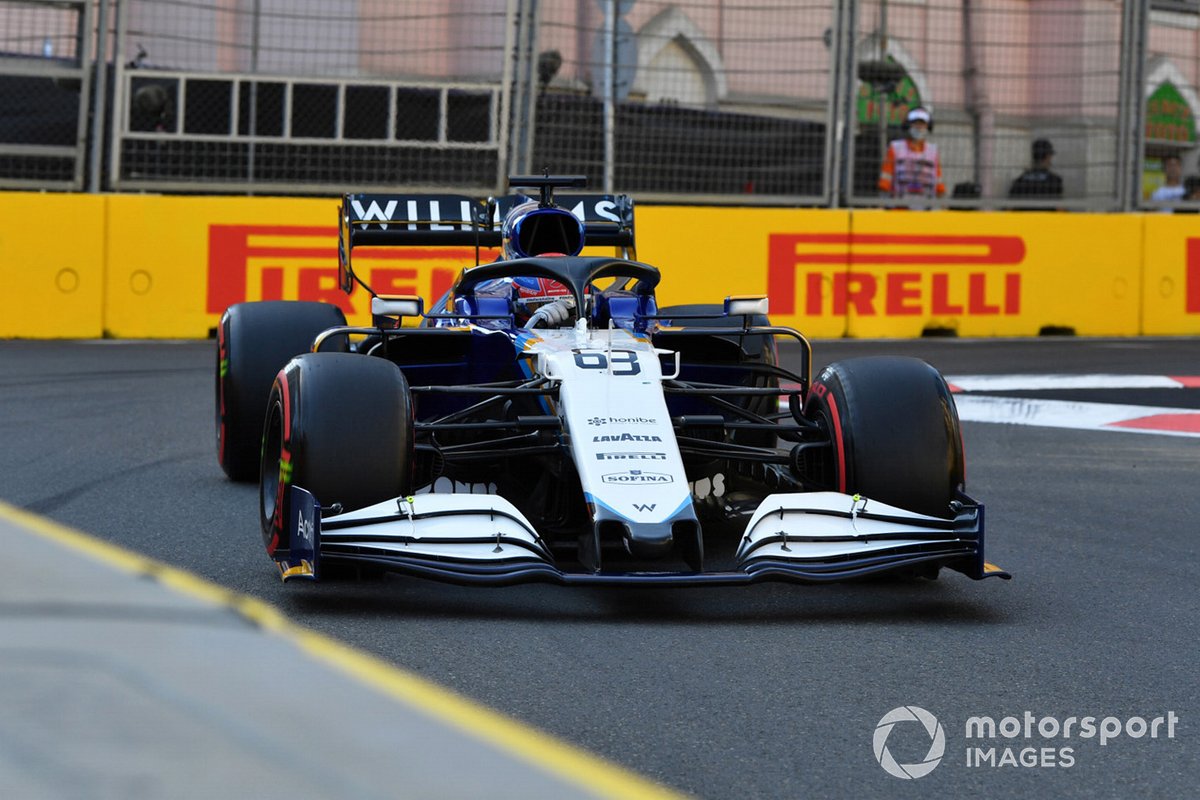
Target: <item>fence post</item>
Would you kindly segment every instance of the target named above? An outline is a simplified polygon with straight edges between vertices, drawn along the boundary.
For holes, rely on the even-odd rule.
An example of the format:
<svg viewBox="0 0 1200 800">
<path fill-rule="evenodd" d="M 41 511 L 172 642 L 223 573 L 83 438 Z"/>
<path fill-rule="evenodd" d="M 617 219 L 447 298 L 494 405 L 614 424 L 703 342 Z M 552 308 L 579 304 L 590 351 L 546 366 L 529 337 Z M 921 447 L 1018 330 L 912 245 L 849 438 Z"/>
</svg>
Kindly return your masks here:
<svg viewBox="0 0 1200 800">
<path fill-rule="evenodd" d="M 846 107 L 845 98 L 851 95 L 851 79 L 846 68 L 846 54 L 844 7 L 852 4 L 852 0 L 846 3 L 834 2 L 829 41 L 830 55 L 830 84 L 829 101 L 827 105 L 823 189 L 825 202 L 833 209 L 839 206 L 842 187 L 843 143 L 849 118 L 845 113 Z"/>
<path fill-rule="evenodd" d="M 82 4 L 77 25 L 78 44 L 76 54 L 79 61 L 80 73 L 80 94 L 74 164 L 74 187 L 77 191 L 85 187 L 83 182 L 86 146 L 86 140 L 89 130 L 87 116 L 93 100 L 94 85 L 89 74 L 90 64 L 94 63 L 95 52 L 92 47 L 92 31 L 93 27 L 92 4 L 90 0 Z M 105 99 L 101 97 L 94 101 L 102 105 Z"/>
<path fill-rule="evenodd" d="M 93 98 L 93 113 L 90 130 L 90 145 L 87 192 L 92 193 L 99 193 L 102 164 L 102 153 L 107 105 L 107 72 L 107 24 L 109 13 L 109 0 L 99 0 L 99 17 L 96 25 L 97 41 L 95 64 L 96 72 L 95 88 Z"/>
<path fill-rule="evenodd" d="M 120 145 L 124 119 L 123 114 L 125 90 L 125 58 L 124 37 L 126 25 L 125 12 L 126 2 L 118 0 L 115 11 L 113 45 L 113 86 L 112 111 L 109 121 L 109 166 L 105 188 L 110 190 L 119 182 L 121 168 Z"/>
<path fill-rule="evenodd" d="M 1140 189 L 1144 161 L 1145 117 L 1145 102 L 1144 75 L 1148 13 L 1139 0 L 1125 0 L 1121 46 L 1122 68 L 1119 114 L 1122 122 L 1119 129 L 1118 186 L 1118 208 L 1122 211 L 1132 211 L 1141 204 Z"/>
<path fill-rule="evenodd" d="M 603 47 L 602 66 L 603 72 L 603 131 L 604 155 L 602 191 L 607 194 L 614 193 L 615 171 L 615 135 L 614 62 L 617 10 L 616 6 L 617 0 L 604 0 Z"/>
<path fill-rule="evenodd" d="M 496 191 L 501 192 L 506 184 L 505 180 L 508 173 L 522 171 L 522 143 L 525 135 L 524 126 L 519 122 L 524 104 L 523 94 L 519 89 L 522 61 L 524 57 L 523 38 L 526 0 L 507 0 L 501 84 L 501 104 L 498 159 L 498 173 L 496 177 Z"/>
</svg>

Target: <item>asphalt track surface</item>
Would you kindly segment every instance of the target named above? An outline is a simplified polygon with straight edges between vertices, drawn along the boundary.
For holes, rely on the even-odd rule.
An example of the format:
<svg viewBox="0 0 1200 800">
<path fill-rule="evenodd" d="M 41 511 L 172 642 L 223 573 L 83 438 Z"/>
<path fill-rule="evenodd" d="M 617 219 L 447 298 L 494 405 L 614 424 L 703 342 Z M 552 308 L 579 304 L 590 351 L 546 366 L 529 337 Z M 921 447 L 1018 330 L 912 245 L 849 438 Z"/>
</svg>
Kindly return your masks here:
<svg viewBox="0 0 1200 800">
<path fill-rule="evenodd" d="M 282 586 L 263 552 L 256 524 L 257 487 L 227 483 L 215 461 L 212 422 L 213 343 L 0 342 L 0 498 L 271 603 L 295 621 L 365 650 L 674 788 L 705 797 L 948 796 L 1195 797 L 1200 716 L 1200 591 L 1200 439 L 1147 434 L 965 423 L 969 491 L 987 505 L 988 559 L 1013 572 L 1014 580 L 973 582 L 953 572 L 933 581 L 883 579 L 820 587 L 786 585 L 674 590 L 575 589 L 538 585 L 493 589 L 456 587 L 400 577 L 360 582 Z M 1200 339 L 1091 340 L 1047 339 L 985 341 L 815 342 L 816 363 L 884 352 L 922 356 L 947 374 L 1080 373 L 1200 375 Z M 929 710 L 943 725 L 946 751 L 938 768 L 916 781 L 892 778 L 877 764 L 871 741 L 884 714 L 910 704 Z M 1157 739 L 1042 739 L 1035 723 L 1045 717 L 1152 718 L 1175 713 L 1174 739 L 1162 724 Z M 1043 392 L 1046 397 L 1200 409 L 1200 389 Z M 1003 749 L 1051 748 L 1056 764 L 1070 746 L 1072 766 L 967 766 L 968 745 Z M 968 716 L 1021 717 L 1029 710 L 1035 721 L 1032 737 L 968 742 L 963 733 Z M 885 742 L 897 763 L 923 760 L 932 740 L 916 722 L 901 722 Z"/>
</svg>

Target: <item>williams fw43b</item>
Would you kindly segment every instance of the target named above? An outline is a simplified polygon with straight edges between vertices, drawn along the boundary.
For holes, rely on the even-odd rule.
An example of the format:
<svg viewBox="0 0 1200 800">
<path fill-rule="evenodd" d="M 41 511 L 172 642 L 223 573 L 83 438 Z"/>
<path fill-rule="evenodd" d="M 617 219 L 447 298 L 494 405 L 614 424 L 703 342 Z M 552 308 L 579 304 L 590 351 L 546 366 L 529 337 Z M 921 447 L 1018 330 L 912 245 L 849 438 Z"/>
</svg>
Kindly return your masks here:
<svg viewBox="0 0 1200 800">
<path fill-rule="evenodd" d="M 300 302 L 253 302 L 231 306 L 220 321 L 216 389 L 219 463 L 231 479 L 260 481 L 260 522 L 266 548 L 285 580 L 317 578 L 336 566 L 381 569 L 467 584 L 738 584 L 764 580 L 826 582 L 891 571 L 933 577 L 945 566 L 976 579 L 1008 575 L 984 560 L 984 508 L 965 493 L 962 442 L 954 401 L 940 373 L 916 358 L 875 357 L 838 361 L 811 378 L 811 345 L 798 331 L 769 323 L 766 297 L 728 297 L 722 305 L 656 306 L 660 270 L 635 260 L 632 201 L 621 195 L 552 196 L 556 188 L 583 187 L 581 178 L 542 176 L 510 178 L 512 185 L 539 191 L 484 201 L 448 195 L 346 195 L 340 210 L 339 280 L 348 293 L 358 284 L 370 294 L 374 325 L 352 328 L 335 305 Z M 421 298 L 375 294 L 352 270 L 352 251 L 360 246 L 499 246 L 500 260 L 464 268 L 448 293 L 427 308 Z M 795 373 L 779 366 L 776 341 L 792 340 L 801 365 Z M 617 249 L 617 256 L 580 255 L 597 247 Z"/>
</svg>

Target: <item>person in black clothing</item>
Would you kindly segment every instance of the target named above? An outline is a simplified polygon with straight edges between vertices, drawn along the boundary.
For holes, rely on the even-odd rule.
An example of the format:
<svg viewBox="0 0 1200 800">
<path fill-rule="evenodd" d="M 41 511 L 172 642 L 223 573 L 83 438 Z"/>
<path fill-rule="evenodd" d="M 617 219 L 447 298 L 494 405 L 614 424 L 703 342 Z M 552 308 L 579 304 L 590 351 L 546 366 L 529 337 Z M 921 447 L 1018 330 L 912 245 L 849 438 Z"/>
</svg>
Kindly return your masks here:
<svg viewBox="0 0 1200 800">
<path fill-rule="evenodd" d="M 1191 175 L 1183 179 L 1183 185 L 1184 193 L 1181 200 L 1185 201 L 1183 206 L 1176 207 L 1172 209 L 1175 213 L 1198 213 L 1200 203 L 1200 176 L 1196 175 Z"/>
<path fill-rule="evenodd" d="M 1047 139 L 1041 138 L 1034 141 L 1032 145 L 1032 153 L 1033 167 L 1025 171 L 1011 184 L 1009 198 L 1028 198 L 1061 197 L 1063 192 L 1062 178 L 1050 169 L 1052 158 L 1055 152 L 1052 143 Z"/>
<path fill-rule="evenodd" d="M 1183 183 L 1184 187 L 1184 194 L 1183 199 L 1189 201 L 1200 201 L 1200 176 L 1193 175 L 1185 178 Z"/>
</svg>

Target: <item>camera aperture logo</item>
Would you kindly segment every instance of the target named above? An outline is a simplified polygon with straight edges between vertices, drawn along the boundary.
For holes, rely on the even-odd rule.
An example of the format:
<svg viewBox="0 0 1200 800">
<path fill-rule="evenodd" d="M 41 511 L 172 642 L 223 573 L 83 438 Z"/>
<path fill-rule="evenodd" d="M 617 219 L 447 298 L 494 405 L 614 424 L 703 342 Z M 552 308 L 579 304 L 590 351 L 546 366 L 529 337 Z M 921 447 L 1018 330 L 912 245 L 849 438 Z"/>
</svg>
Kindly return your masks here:
<svg viewBox="0 0 1200 800">
<path fill-rule="evenodd" d="M 891 710 L 880 719 L 873 735 L 873 748 L 876 760 L 884 770 L 894 777 L 908 780 L 922 777 L 933 771 L 941 761 L 944 754 L 946 741 L 943 728 L 934 715 L 922 708 L 915 706 L 903 706 Z M 929 748 L 923 760 L 917 763 L 905 764 L 897 763 L 886 744 L 897 725 L 905 735 L 911 735 L 920 730 L 929 741 Z M 918 725 L 901 725 L 901 723 L 918 723 Z"/>
<path fill-rule="evenodd" d="M 1073 715 L 1062 717 L 1050 715 L 1039 716 L 1027 710 L 1022 713 L 996 717 L 976 714 L 967 718 L 963 727 L 963 743 L 965 747 L 965 766 L 969 768 L 1072 768 L 1077 762 L 1079 746 L 1096 739 L 1100 748 L 1110 747 L 1116 740 L 1175 740 L 1180 717 L 1173 709 L 1155 716 L 1118 716 Z M 920 778 L 932 772 L 944 758 L 947 742 L 943 727 L 933 714 L 921 707 L 909 705 L 895 708 L 880 718 L 873 735 L 873 750 L 877 762 L 889 775 L 906 780 Z M 914 763 L 900 763 L 889 748 L 889 740 L 900 755 L 912 757 L 928 745 L 925 756 Z M 952 731 L 956 729 L 956 722 L 950 721 Z"/>
</svg>

